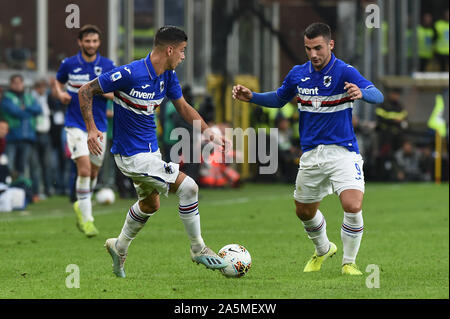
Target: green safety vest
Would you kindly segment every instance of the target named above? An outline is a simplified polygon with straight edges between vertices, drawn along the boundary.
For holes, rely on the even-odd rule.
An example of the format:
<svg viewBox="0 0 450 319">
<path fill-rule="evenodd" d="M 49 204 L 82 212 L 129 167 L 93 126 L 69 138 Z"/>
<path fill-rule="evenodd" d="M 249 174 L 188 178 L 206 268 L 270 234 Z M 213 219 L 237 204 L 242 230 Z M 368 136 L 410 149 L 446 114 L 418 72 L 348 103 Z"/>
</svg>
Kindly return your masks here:
<svg viewBox="0 0 450 319">
<path fill-rule="evenodd" d="M 449 55 L 449 22 L 443 20 L 439 20 L 435 23 L 435 27 L 437 34 L 437 39 L 435 45 L 435 50 L 438 54 L 445 55 Z"/>
<path fill-rule="evenodd" d="M 425 59 L 429 59 L 433 57 L 433 40 L 434 32 L 432 28 L 422 27 L 424 26 L 419 25 L 417 28 L 417 35 L 418 55 L 419 57 Z"/>
<path fill-rule="evenodd" d="M 406 110 L 400 111 L 402 112 L 388 111 L 380 107 L 377 107 L 375 110 L 375 114 L 387 120 L 396 120 L 400 121 L 405 119 L 407 117 L 408 113 Z"/>
<path fill-rule="evenodd" d="M 428 127 L 438 132 L 440 132 L 439 133 L 441 137 L 445 137 L 447 132 L 446 123 L 444 117 L 444 110 L 445 106 L 443 97 L 441 94 L 437 94 L 435 98 L 435 106 L 430 117 L 428 121 Z"/>
<path fill-rule="evenodd" d="M 263 108 L 263 113 L 264 111 L 268 115 L 270 123 L 270 125 L 274 125 L 275 120 L 279 112 L 287 119 L 293 117 L 297 110 L 297 106 L 296 106 L 291 103 L 286 104 L 283 108 Z"/>
</svg>

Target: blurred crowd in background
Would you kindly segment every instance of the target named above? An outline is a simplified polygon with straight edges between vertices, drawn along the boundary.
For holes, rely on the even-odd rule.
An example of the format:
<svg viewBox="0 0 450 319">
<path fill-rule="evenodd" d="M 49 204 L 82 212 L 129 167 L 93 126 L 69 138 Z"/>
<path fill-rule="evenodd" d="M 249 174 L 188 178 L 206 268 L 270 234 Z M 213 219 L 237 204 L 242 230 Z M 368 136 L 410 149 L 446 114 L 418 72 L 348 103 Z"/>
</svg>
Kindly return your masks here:
<svg viewBox="0 0 450 319">
<path fill-rule="evenodd" d="M 76 170 L 67 147 L 64 126 L 65 106 L 53 97 L 50 83 L 43 79 L 36 81 L 31 90 L 25 90 L 23 77 L 19 74 L 11 76 L 9 87 L 1 90 L 0 98 L 0 183 L 23 188 L 29 202 L 35 202 L 54 195 L 69 195 L 74 200 L 74 183 L 76 176 Z M 408 128 L 408 114 L 401 102 L 401 89 L 392 89 L 385 92 L 385 102 L 376 108 L 376 122 L 370 127 L 359 125 L 358 117 L 354 116 L 354 127 L 365 163 L 364 170 L 367 181 L 434 181 L 434 131 L 420 132 L 411 132 Z M 158 130 L 161 150 L 166 161 L 175 161 L 181 163 L 181 170 L 193 177 L 200 186 L 217 188 L 230 187 L 239 187 L 241 181 L 238 164 L 234 161 L 228 165 L 216 159 L 224 154 L 212 154 L 208 161 L 202 159 L 201 163 L 192 163 L 193 159 L 185 159 L 181 153 L 176 159 L 170 157 L 170 150 L 179 140 L 170 140 L 170 133 L 174 128 L 185 127 L 192 134 L 192 127 L 181 118 L 170 101 L 166 101 L 161 105 L 158 115 Z M 250 181 L 294 183 L 301 153 L 299 141 L 297 106 L 292 102 L 280 109 L 252 107 L 252 128 L 278 128 L 278 169 L 276 174 L 268 175 L 252 174 Z M 109 151 L 112 141 L 112 126 L 113 108 L 110 102 L 107 114 L 109 122 L 107 147 L 108 151 L 99 177 L 98 188 L 108 186 L 118 191 L 121 198 L 135 197 L 133 184 L 117 170 L 112 156 Z M 212 99 L 208 96 L 199 101 L 195 100 L 189 85 L 185 85 L 182 90 L 186 100 L 192 104 L 209 125 L 223 133 L 232 124 L 224 123 L 214 123 L 214 113 L 215 107 Z M 448 179 L 448 159 L 445 155 L 443 159 L 444 180 Z M 267 139 L 274 138 L 269 133 Z M 224 156 L 237 156 L 233 153 Z"/>
<path fill-rule="evenodd" d="M 418 24 L 415 31 L 416 37 L 416 45 L 417 55 L 419 59 L 419 71 L 428 71 L 441 72 L 449 70 L 449 53 L 448 40 L 449 18 L 449 11 L 447 8 L 440 17 L 435 17 L 429 12 L 424 13 L 421 17 L 420 24 Z M 22 33 L 14 33 L 12 36 L 11 46 L 5 47 L 0 55 L 0 69 L 31 70 L 36 70 L 36 51 L 27 46 L 23 39 Z M 389 46 L 388 39 L 389 26 L 387 21 L 383 21 L 381 26 L 383 34 L 383 42 L 382 53 L 388 57 Z M 407 56 L 409 60 L 413 58 L 413 42 L 411 38 L 414 32 L 411 27 L 406 30 L 406 40 L 408 44 L 407 52 Z M 63 53 L 54 54 L 50 45 L 50 56 L 49 61 L 51 69 L 57 67 L 57 63 L 65 57 Z M 412 65 L 411 61 L 407 64 Z"/>
<path fill-rule="evenodd" d="M 423 13 L 421 20 L 421 24 L 417 26 L 416 35 L 417 33 L 417 49 L 419 60 L 419 71 L 449 71 L 449 53 L 448 40 L 449 10 L 447 9 L 441 18 L 434 20 L 432 13 Z M 439 67 L 433 67 L 433 65 L 437 65 Z"/>
</svg>

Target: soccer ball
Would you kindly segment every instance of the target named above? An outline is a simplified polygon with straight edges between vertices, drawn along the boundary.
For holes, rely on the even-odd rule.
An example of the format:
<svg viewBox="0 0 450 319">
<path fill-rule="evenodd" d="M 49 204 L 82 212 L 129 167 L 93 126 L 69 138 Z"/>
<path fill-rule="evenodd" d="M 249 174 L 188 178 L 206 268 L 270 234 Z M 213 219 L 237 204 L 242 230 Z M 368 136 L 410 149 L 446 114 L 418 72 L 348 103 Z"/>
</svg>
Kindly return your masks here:
<svg viewBox="0 0 450 319">
<path fill-rule="evenodd" d="M 115 195 L 112 189 L 108 188 L 103 188 L 99 190 L 96 195 L 96 201 L 100 204 L 109 205 L 114 203 L 115 199 Z"/>
<path fill-rule="evenodd" d="M 252 264 L 251 260 L 251 256 L 248 250 L 244 246 L 237 244 L 230 244 L 225 246 L 219 250 L 218 255 L 224 259 L 228 263 L 227 267 L 219 270 L 227 277 L 241 277 L 245 275 L 250 269 Z"/>
</svg>

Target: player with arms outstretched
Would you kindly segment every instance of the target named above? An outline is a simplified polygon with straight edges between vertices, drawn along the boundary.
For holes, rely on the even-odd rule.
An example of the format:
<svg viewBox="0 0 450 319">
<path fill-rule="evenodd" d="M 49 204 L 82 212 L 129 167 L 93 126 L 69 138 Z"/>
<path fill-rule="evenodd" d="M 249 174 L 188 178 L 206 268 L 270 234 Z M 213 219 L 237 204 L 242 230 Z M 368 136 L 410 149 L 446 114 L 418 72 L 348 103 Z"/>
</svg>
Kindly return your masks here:
<svg viewBox="0 0 450 319">
<path fill-rule="evenodd" d="M 297 65 L 288 73 L 282 85 L 276 92 L 256 93 L 241 85 L 234 86 L 232 94 L 234 98 L 268 107 L 281 108 L 296 96 L 299 110 L 299 130 L 302 150 L 294 195 L 297 215 L 302 222 L 306 232 L 315 245 L 315 252 L 304 268 L 304 272 L 319 271 L 324 261 L 338 251 L 336 245 L 327 239 L 325 218 L 319 209 L 320 203 L 325 196 L 334 192 L 339 196 L 344 213 L 341 234 L 343 246 L 342 274 L 362 275 L 355 262 L 363 232 L 362 204 L 364 189 L 363 162 L 352 126 L 352 117 L 353 101 L 360 99 L 370 103 L 382 103 L 383 94 L 369 81 L 362 77 L 355 68 L 336 58 L 332 52 L 335 43 L 331 38 L 331 29 L 326 23 L 313 23 L 304 31 L 304 44 L 309 61 L 302 65 Z"/>
<path fill-rule="evenodd" d="M 102 56 L 98 52 L 101 41 L 101 31 L 94 25 L 85 25 L 79 30 L 78 43 L 80 50 L 77 55 L 64 59 L 61 64 L 56 76 L 56 80 L 53 84 L 58 99 L 64 104 L 68 104 L 65 120 L 65 128 L 68 146 L 71 152 L 71 157 L 75 162 L 77 167 L 76 194 L 77 200 L 73 206 L 77 219 L 77 226 L 88 238 L 97 235 L 98 231 L 94 224 L 94 218 L 92 212 L 91 196 L 96 184 L 98 173 L 104 158 L 104 146 L 102 154 L 96 155 L 90 154 L 87 145 L 87 135 L 86 127 L 81 114 L 78 98 L 78 90 L 84 84 L 96 78 L 103 73 L 107 72 L 115 67 L 114 62 Z M 107 121 L 106 114 L 107 98 L 112 99 L 111 95 L 96 96 L 93 101 L 94 105 L 94 119 L 106 142 Z M 62 90 L 67 83 L 67 91 Z"/>
<path fill-rule="evenodd" d="M 190 253 L 192 261 L 203 264 L 209 269 L 219 269 L 227 266 L 226 262 L 206 245 L 201 235 L 200 218 L 198 207 L 198 186 L 192 178 L 179 171 L 179 165 L 171 162 L 167 163 L 162 161 L 157 140 L 155 117 L 155 110 L 166 96 L 171 99 L 176 109 L 187 122 L 200 121 L 202 133 L 209 128 L 195 109 L 185 101 L 175 71 L 176 66 L 183 61 L 187 38 L 185 32 L 177 27 L 166 26 L 159 29 L 155 35 L 154 48 L 145 58 L 117 68 L 84 85 L 79 92 L 80 105 L 88 132 L 88 146 L 92 154 L 101 154 L 103 147 L 101 141 L 103 136 L 96 126 L 92 114 L 92 100 L 95 94 L 114 92 L 113 144 L 111 151 L 114 155 L 116 163 L 121 172 L 132 179 L 138 195 L 138 200 L 129 210 L 121 232 L 117 238 L 111 238 L 106 241 L 105 245 L 113 260 L 113 271 L 117 277 L 125 277 L 124 265 L 129 245 L 150 218 L 160 207 L 159 195 L 171 192 L 179 196 L 179 214 L 190 241 Z M 211 133 L 210 140 L 224 149 L 226 140 L 220 136 Z"/>
</svg>

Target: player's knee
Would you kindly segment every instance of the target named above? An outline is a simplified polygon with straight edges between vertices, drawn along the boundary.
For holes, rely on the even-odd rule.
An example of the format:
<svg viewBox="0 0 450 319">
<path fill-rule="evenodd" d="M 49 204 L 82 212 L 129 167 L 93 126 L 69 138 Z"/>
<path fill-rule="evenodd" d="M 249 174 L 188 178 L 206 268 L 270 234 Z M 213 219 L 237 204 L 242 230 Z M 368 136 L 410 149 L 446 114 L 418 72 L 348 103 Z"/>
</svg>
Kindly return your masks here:
<svg viewBox="0 0 450 319">
<path fill-rule="evenodd" d="M 312 219 L 315 215 L 317 209 L 312 209 L 306 206 L 302 205 L 296 205 L 296 214 L 297 216 L 300 220 L 304 221 Z"/>
<path fill-rule="evenodd" d="M 91 172 L 90 167 L 79 167 L 78 170 L 78 175 L 84 177 L 91 177 Z"/>
<path fill-rule="evenodd" d="M 152 214 L 159 210 L 160 206 L 160 204 L 159 200 L 154 200 L 150 202 L 146 201 L 141 201 L 139 205 L 139 207 L 143 213 L 148 214 Z"/>
<path fill-rule="evenodd" d="M 362 203 L 358 202 L 352 202 L 348 203 L 343 203 L 343 208 L 345 212 L 352 213 L 357 213 L 361 211 L 362 209 Z"/>
</svg>

